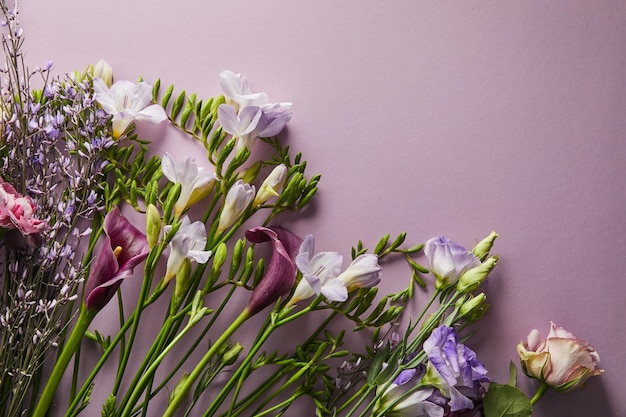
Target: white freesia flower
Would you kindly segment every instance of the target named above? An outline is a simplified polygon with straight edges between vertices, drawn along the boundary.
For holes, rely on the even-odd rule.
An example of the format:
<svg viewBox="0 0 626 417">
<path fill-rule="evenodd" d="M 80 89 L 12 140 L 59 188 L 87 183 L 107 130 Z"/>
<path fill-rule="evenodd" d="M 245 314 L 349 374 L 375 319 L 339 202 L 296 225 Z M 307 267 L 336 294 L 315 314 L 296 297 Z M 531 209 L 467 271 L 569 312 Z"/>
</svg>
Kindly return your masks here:
<svg viewBox="0 0 626 417">
<path fill-rule="evenodd" d="M 272 197 L 278 197 L 285 183 L 287 177 L 288 171 L 287 167 L 282 163 L 274 168 L 270 174 L 266 178 L 260 187 L 254 201 L 253 205 L 257 206 L 264 203 Z"/>
<path fill-rule="evenodd" d="M 362 254 L 353 260 L 347 269 L 336 278 L 343 282 L 349 291 L 359 288 L 370 288 L 376 285 L 380 282 L 380 275 L 382 269 L 378 263 L 378 256 L 374 254 Z"/>
<path fill-rule="evenodd" d="M 223 129 L 229 134 L 238 139 L 237 144 L 237 150 L 244 146 L 251 150 L 254 141 L 258 137 L 259 129 L 265 127 L 266 122 L 262 111 L 259 107 L 253 106 L 244 107 L 237 115 L 235 108 L 231 105 L 227 104 L 223 104 L 218 107 L 218 120 Z"/>
<path fill-rule="evenodd" d="M 218 225 L 217 232 L 221 233 L 237 221 L 244 212 L 251 204 L 255 194 L 255 187 L 245 183 L 241 180 L 238 180 L 230 189 L 226 195 L 224 205 L 220 217 Z"/>
<path fill-rule="evenodd" d="M 181 225 L 169 244 L 170 248 L 170 254 L 167 263 L 167 268 L 165 278 L 166 283 L 175 276 L 180 269 L 186 258 L 202 264 L 207 262 L 211 255 L 211 251 L 205 251 L 207 240 L 205 225 L 199 221 L 191 223 L 187 215 L 181 218 Z M 165 226 L 165 232 L 167 233 L 171 230 L 171 226 Z"/>
<path fill-rule="evenodd" d="M 189 206 L 202 198 L 208 194 L 213 186 L 213 182 L 217 178 L 214 172 L 211 172 L 197 165 L 194 159 L 188 157 L 177 163 L 176 163 L 168 152 L 162 157 L 162 171 L 168 180 L 174 183 L 181 184 L 181 190 L 180 195 L 175 205 L 175 213 L 178 216 Z"/>
<path fill-rule="evenodd" d="M 118 81 L 109 88 L 103 80 L 98 78 L 94 80 L 95 99 L 102 107 L 105 112 L 113 116 L 112 120 L 113 124 L 113 137 L 118 139 L 133 121 L 146 121 L 154 123 L 160 123 L 168 118 L 163 108 L 157 104 L 152 104 L 152 87 L 148 84 L 144 82 L 137 84 L 124 80 Z"/>
<path fill-rule="evenodd" d="M 246 77 L 241 74 L 227 70 L 220 72 L 220 84 L 224 94 L 230 102 L 235 103 L 237 107 L 256 106 L 264 105 L 268 103 L 268 98 L 267 94 L 263 92 L 259 93 L 254 93 L 249 86 Z"/>
<path fill-rule="evenodd" d="M 314 254 L 314 236 L 310 234 L 305 237 L 300 247 L 298 255 L 295 260 L 297 266 L 302 273 L 303 278 L 299 283 L 289 303 L 292 304 L 300 300 L 304 300 L 316 294 L 321 294 L 331 301 L 345 301 L 348 295 L 346 287 L 344 283 L 336 278 L 340 271 L 343 259 L 339 253 L 333 252 L 321 252 Z"/>
</svg>

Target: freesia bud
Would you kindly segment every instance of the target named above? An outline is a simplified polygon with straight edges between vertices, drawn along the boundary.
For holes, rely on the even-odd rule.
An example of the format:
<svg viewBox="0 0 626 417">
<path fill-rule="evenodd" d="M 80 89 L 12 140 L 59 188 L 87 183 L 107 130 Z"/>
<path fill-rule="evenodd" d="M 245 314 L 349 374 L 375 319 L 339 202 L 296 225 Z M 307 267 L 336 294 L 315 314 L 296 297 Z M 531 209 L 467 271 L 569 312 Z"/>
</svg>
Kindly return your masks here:
<svg viewBox="0 0 626 417">
<path fill-rule="evenodd" d="M 499 258 L 496 256 L 492 256 L 481 264 L 467 271 L 461 276 L 457 285 L 457 291 L 464 293 L 468 293 L 478 288 L 495 266 Z"/>
<path fill-rule="evenodd" d="M 190 285 L 191 269 L 191 262 L 189 258 L 185 258 L 182 263 L 176 275 L 175 284 L 175 297 L 179 298 L 183 296 Z"/>
<path fill-rule="evenodd" d="M 242 180 L 245 183 L 253 183 L 256 179 L 263 165 L 263 161 L 258 161 L 253 164 L 238 174 L 237 178 Z"/>
<path fill-rule="evenodd" d="M 161 218 L 158 210 L 154 204 L 149 204 L 146 209 L 146 235 L 149 248 L 153 248 L 158 241 L 160 235 L 161 229 Z"/>
<path fill-rule="evenodd" d="M 496 238 L 499 236 L 494 230 L 489 235 L 482 240 L 474 247 L 472 251 L 477 258 L 482 262 L 487 258 Z"/>
<path fill-rule="evenodd" d="M 382 269 L 378 263 L 378 256 L 373 254 L 362 254 L 353 260 L 346 270 L 340 274 L 337 278 L 345 284 L 349 292 L 359 288 L 370 288 L 376 285 L 380 282 L 380 275 Z"/>
<path fill-rule="evenodd" d="M 236 222 L 250 205 L 255 195 L 255 187 L 244 183 L 240 180 L 238 180 L 227 193 L 222 211 L 220 217 L 217 232 L 221 233 Z"/>
<path fill-rule="evenodd" d="M 602 374 L 604 370 L 597 368 L 600 358 L 594 347 L 587 342 L 576 338 L 573 334 L 551 322 L 549 332 L 545 340 L 541 340 L 539 332 L 535 329 L 530 332 L 526 342 L 520 342 L 517 347 L 517 351 L 520 357 L 522 368 L 528 377 L 535 378 L 560 391 L 569 391 L 583 386 L 590 377 Z"/>
<path fill-rule="evenodd" d="M 256 243 L 271 241 L 273 246 L 271 258 L 269 263 L 261 280 L 254 289 L 246 308 L 250 315 L 254 315 L 266 307 L 274 302 L 280 297 L 290 292 L 294 285 L 297 270 L 294 260 L 298 252 L 302 239 L 282 227 L 273 226 L 269 228 L 265 227 L 252 228 L 246 231 L 246 238 L 250 241 Z"/>
<path fill-rule="evenodd" d="M 102 59 L 100 59 L 93 68 L 92 74 L 93 78 L 99 78 L 103 80 L 107 87 L 111 87 L 113 83 L 113 71 L 111 66 L 105 61 Z"/>
<path fill-rule="evenodd" d="M 272 197 L 278 197 L 285 183 L 287 177 L 288 171 L 287 167 L 283 164 L 282 164 L 275 167 L 262 184 L 254 200 L 253 204 L 255 207 L 264 203 Z"/>
<path fill-rule="evenodd" d="M 240 354 L 243 350 L 243 345 L 241 345 L 238 341 L 237 343 L 225 352 L 222 356 L 222 363 L 227 366 L 235 363 Z"/>
<path fill-rule="evenodd" d="M 430 269 L 433 274 L 436 278 L 436 287 L 439 291 L 445 289 L 457 283 L 460 277 L 468 270 L 481 264 L 479 259 L 472 253 L 459 244 L 441 236 L 429 240 L 425 243 L 424 252 L 429 261 Z"/>
</svg>

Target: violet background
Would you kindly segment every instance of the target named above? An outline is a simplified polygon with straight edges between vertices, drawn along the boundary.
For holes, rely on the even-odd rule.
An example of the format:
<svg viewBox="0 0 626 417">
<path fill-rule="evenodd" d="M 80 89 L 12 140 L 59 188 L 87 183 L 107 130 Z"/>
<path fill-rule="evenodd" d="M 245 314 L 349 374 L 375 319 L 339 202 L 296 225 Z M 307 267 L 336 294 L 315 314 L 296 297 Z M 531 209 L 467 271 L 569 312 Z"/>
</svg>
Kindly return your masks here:
<svg viewBox="0 0 626 417">
<path fill-rule="evenodd" d="M 20 6 L 28 64 L 42 66 L 53 59 L 57 72 L 73 71 L 104 58 L 114 67 L 116 79 L 157 78 L 205 98 L 220 93 L 217 75 L 224 68 L 245 74 L 256 91 L 267 91 L 273 101 L 293 101 L 294 118 L 282 138 L 308 159 L 310 172 L 323 174 L 315 208 L 289 224 L 298 234 L 315 233 L 319 250 L 338 250 L 349 256 L 349 249 L 359 238 L 372 248 L 380 236 L 407 231 L 411 243 L 442 234 L 469 246 L 495 229 L 500 235 L 494 250 L 502 259 L 486 288 L 492 308 L 477 327 L 471 343 L 495 380 L 506 382 L 509 360 L 517 361 L 515 346 L 534 327 L 546 334 L 550 319 L 596 346 L 606 373 L 590 381 L 585 390 L 565 395 L 549 392 L 536 408 L 535 417 L 584 416 L 626 416 L 622 377 L 625 367 L 626 336 L 622 316 L 626 288 L 623 265 L 626 252 L 626 222 L 624 214 L 626 169 L 626 3 L 619 1 L 394 1 L 301 1 L 227 2 L 142 0 L 84 1 L 21 1 Z M 191 142 L 149 128 L 162 148 L 179 157 L 198 152 Z M 407 269 L 392 264 L 385 272 L 382 288 L 394 291 L 405 285 Z M 533 384 L 523 383 L 529 393 Z"/>
</svg>

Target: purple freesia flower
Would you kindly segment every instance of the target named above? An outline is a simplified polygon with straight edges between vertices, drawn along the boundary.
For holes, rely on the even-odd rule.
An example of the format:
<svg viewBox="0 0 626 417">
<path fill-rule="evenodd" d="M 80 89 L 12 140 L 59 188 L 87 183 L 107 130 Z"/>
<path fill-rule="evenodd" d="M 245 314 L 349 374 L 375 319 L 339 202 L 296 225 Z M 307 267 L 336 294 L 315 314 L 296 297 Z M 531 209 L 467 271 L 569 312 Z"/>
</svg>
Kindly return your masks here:
<svg viewBox="0 0 626 417">
<path fill-rule="evenodd" d="M 487 371 L 477 358 L 475 352 L 458 341 L 457 333 L 453 328 L 443 325 L 435 329 L 424 343 L 423 348 L 432 366 L 427 372 L 426 379 L 441 389 L 446 397 L 450 398 L 450 408 L 452 412 L 465 409 L 472 409 L 474 405 L 473 399 L 478 399 L 480 384 L 484 382 L 489 382 Z"/>
<path fill-rule="evenodd" d="M 445 237 L 441 236 L 430 239 L 426 242 L 424 248 L 424 252 L 429 261 L 430 270 L 436 278 L 436 288 L 442 290 L 457 283 L 463 273 L 470 269 L 480 265 L 480 260 L 470 251 L 458 243 L 451 241 Z"/>
<path fill-rule="evenodd" d="M 149 250 L 146 236 L 136 228 L 120 213 L 119 209 L 116 207 L 106 215 L 104 222 L 104 231 L 106 235 L 105 243 L 91 270 L 85 286 L 85 304 L 88 309 L 100 310 L 109 302 L 124 279 L 132 275 L 134 267 L 147 258 Z"/>
<path fill-rule="evenodd" d="M 253 291 L 247 306 L 250 315 L 254 315 L 275 301 L 280 297 L 288 293 L 294 286 L 297 269 L 294 260 L 298 252 L 302 239 L 288 230 L 279 226 L 273 226 L 269 227 L 257 227 L 246 231 L 246 237 L 250 242 L 259 243 L 271 241 L 273 246 L 271 258 L 263 276 Z"/>
<path fill-rule="evenodd" d="M 438 393 L 432 386 L 420 386 L 425 373 L 424 366 L 421 365 L 416 368 L 402 370 L 380 398 L 379 402 L 376 407 L 376 415 L 383 412 L 386 417 L 411 417 L 415 416 L 428 417 L 443 417 L 445 402 Z"/>
</svg>

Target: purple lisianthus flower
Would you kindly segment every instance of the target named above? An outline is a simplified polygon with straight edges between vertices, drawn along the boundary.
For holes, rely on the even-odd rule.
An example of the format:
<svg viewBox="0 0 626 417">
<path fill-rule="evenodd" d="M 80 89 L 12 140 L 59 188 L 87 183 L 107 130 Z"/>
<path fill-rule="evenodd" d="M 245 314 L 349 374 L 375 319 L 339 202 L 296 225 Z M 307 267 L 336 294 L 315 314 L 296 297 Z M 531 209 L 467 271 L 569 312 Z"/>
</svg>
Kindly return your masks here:
<svg viewBox="0 0 626 417">
<path fill-rule="evenodd" d="M 488 382 L 487 371 L 471 349 L 458 341 L 457 333 L 453 328 L 443 325 L 435 329 L 424 343 L 423 348 L 430 363 L 425 379 L 440 389 L 446 397 L 450 398 L 450 408 L 452 412 L 465 409 L 472 409 L 474 405 L 474 400 L 478 398 L 481 383 Z"/>
<path fill-rule="evenodd" d="M 480 260 L 470 251 L 461 245 L 442 236 L 430 239 L 426 242 L 424 248 L 424 252 L 429 262 L 430 270 L 436 278 L 436 288 L 442 290 L 457 283 L 463 273 L 470 269 L 480 265 Z"/>
<path fill-rule="evenodd" d="M 94 264 L 91 268 L 90 273 L 85 285 L 85 306 L 91 310 L 100 310 L 109 302 L 125 278 L 132 276 L 134 267 L 147 258 L 149 250 L 146 236 L 136 228 L 120 213 L 119 209 L 116 207 L 106 215 L 104 222 L 104 231 L 106 235 L 105 243 Z"/>
<path fill-rule="evenodd" d="M 247 306 L 247 309 L 250 315 L 254 315 L 289 292 L 295 284 L 295 279 L 297 270 L 294 260 L 298 252 L 302 239 L 288 230 L 278 226 L 273 226 L 269 227 L 257 227 L 246 231 L 246 237 L 250 242 L 259 243 L 271 241 L 273 245 L 273 249 L 270 261 L 265 271 L 264 275 L 253 291 Z"/>
</svg>

